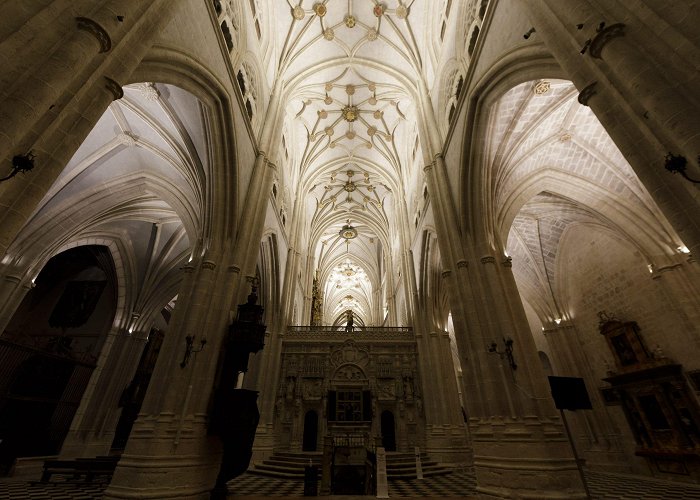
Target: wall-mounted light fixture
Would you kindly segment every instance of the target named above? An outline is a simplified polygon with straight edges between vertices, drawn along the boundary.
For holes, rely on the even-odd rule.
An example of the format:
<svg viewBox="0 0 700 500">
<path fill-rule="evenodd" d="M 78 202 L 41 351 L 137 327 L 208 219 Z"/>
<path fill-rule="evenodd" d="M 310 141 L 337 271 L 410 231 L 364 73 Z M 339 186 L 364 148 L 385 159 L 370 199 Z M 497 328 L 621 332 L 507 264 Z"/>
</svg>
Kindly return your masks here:
<svg viewBox="0 0 700 500">
<path fill-rule="evenodd" d="M 189 361 L 192 354 L 195 353 L 195 354 L 202 351 L 207 343 L 207 339 L 201 339 L 200 343 L 200 347 L 198 349 L 194 349 L 194 336 L 187 335 L 185 339 L 186 343 L 186 349 L 182 361 L 179 366 L 184 369 L 187 365 Z"/>
<path fill-rule="evenodd" d="M 528 39 L 529 39 L 532 34 L 536 32 L 536 28 L 532 27 L 523 35 L 523 38 L 527 40 Z"/>
<path fill-rule="evenodd" d="M 500 351 L 497 344 L 494 340 L 488 347 L 488 353 L 494 353 L 499 354 L 502 360 L 504 355 L 507 357 L 509 363 L 512 370 L 517 370 L 517 365 L 515 362 L 513 354 L 513 340 L 510 338 L 503 338 L 504 350 Z"/>
<path fill-rule="evenodd" d="M 13 169 L 9 175 L 0 179 L 0 183 L 1 182 L 8 180 L 16 175 L 21 172 L 24 173 L 31 171 L 34 167 L 34 163 L 35 155 L 31 151 L 24 155 L 15 155 L 12 160 Z"/>
</svg>

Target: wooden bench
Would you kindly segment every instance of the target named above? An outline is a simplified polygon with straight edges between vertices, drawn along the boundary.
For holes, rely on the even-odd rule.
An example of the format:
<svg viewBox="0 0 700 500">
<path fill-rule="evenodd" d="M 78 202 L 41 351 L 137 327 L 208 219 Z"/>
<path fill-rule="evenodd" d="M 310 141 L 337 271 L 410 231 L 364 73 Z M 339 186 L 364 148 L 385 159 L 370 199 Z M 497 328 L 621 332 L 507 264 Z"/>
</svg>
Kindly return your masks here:
<svg viewBox="0 0 700 500">
<path fill-rule="evenodd" d="M 40 483 L 48 483 L 53 474 L 61 474 L 72 475 L 72 479 L 76 480 L 82 478 L 87 482 L 91 482 L 97 476 L 111 476 L 116 468 L 119 456 L 102 456 L 93 458 L 79 458 L 72 460 L 48 460 L 44 462 L 43 471 Z"/>
</svg>

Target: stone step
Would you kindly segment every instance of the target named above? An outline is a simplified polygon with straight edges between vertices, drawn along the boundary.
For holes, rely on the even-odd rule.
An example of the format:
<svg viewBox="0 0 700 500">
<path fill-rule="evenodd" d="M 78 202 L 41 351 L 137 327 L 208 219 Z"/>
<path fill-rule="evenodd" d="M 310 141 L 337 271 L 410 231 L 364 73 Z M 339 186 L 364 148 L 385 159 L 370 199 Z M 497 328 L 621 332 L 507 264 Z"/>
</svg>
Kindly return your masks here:
<svg viewBox="0 0 700 500">
<path fill-rule="evenodd" d="M 309 465 L 309 459 L 311 464 L 319 468 L 319 476 L 321 470 L 322 452 L 276 452 L 260 462 L 256 462 L 249 468 L 249 472 L 259 475 L 289 479 L 304 479 L 304 468 Z M 415 455 L 410 453 L 391 452 L 387 453 L 387 477 L 398 479 L 413 479 L 417 477 L 415 466 Z M 440 465 L 438 462 L 429 459 L 425 454 L 421 454 L 421 465 L 424 476 L 435 476 L 450 473 L 451 469 Z"/>
</svg>

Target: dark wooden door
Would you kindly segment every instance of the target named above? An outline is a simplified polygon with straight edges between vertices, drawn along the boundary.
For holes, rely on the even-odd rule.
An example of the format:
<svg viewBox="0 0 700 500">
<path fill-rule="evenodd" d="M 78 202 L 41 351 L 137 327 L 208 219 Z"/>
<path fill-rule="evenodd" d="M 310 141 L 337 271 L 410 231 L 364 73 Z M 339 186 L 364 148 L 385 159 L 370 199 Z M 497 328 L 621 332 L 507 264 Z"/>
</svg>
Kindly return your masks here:
<svg viewBox="0 0 700 500">
<path fill-rule="evenodd" d="M 318 416 L 317 411 L 311 410 L 306 413 L 304 421 L 303 446 L 302 451 L 317 451 L 318 421 Z"/>
<path fill-rule="evenodd" d="M 382 442 L 386 451 L 396 451 L 395 421 L 393 413 L 390 411 L 386 410 L 381 413 L 381 426 Z"/>
</svg>

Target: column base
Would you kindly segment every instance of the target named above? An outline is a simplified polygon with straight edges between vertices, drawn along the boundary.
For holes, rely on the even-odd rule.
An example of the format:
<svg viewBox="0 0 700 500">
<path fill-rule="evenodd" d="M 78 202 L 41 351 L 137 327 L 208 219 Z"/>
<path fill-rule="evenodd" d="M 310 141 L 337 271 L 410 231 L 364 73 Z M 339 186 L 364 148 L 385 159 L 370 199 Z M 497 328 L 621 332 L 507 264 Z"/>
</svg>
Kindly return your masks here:
<svg viewBox="0 0 700 500">
<path fill-rule="evenodd" d="M 445 464 L 470 464 L 473 459 L 473 453 L 466 436 L 466 429 L 462 426 L 440 425 L 429 425 L 426 429 L 426 434 L 425 438 L 426 442 L 425 451 L 431 458 Z"/>
<path fill-rule="evenodd" d="M 257 428 L 253 446 L 251 462 L 260 461 L 267 458 L 273 454 L 275 446 L 274 427 L 272 423 L 267 424 L 259 424 Z"/>
<path fill-rule="evenodd" d="M 560 499 L 583 500 L 587 499 L 574 459 L 563 459 L 509 458 L 494 456 L 483 456 L 475 455 L 474 462 L 474 468 L 477 480 L 477 491 L 482 499 L 496 499 L 511 498 L 541 500 L 548 499 Z"/>
<path fill-rule="evenodd" d="M 196 499 L 209 499 L 209 495 L 216 482 L 221 460 L 221 444 L 218 438 L 207 436 L 204 416 L 186 418 L 181 429 L 177 430 L 177 420 L 170 414 L 161 414 L 159 418 L 149 417 L 140 418 L 132 431 L 126 450 L 119 462 L 112 480 L 103 497 L 107 500 L 126 499 L 175 499 L 179 498 Z"/>
<path fill-rule="evenodd" d="M 487 420 L 471 419 L 474 454 L 474 468 L 477 481 L 477 492 L 485 499 L 508 498 L 531 499 L 582 499 L 587 498 L 576 462 L 560 421 L 555 418 L 549 419 L 534 417 L 526 417 L 522 419 L 511 419 L 495 417 Z"/>
</svg>

